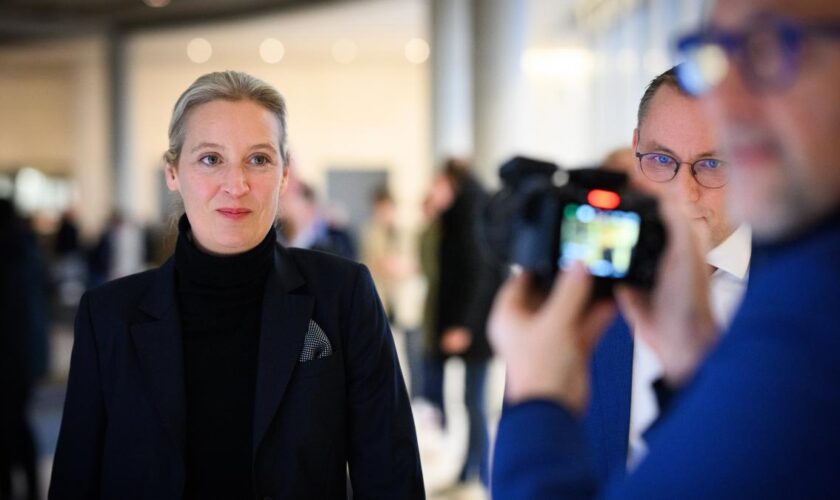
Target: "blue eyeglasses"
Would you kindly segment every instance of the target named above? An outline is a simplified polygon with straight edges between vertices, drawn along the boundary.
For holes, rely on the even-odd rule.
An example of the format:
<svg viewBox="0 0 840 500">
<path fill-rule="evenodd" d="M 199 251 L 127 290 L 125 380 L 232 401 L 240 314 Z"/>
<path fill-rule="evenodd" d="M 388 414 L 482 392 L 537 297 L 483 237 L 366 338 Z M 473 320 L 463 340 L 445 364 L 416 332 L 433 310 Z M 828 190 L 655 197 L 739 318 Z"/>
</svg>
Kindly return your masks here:
<svg viewBox="0 0 840 500">
<path fill-rule="evenodd" d="M 732 61 L 739 66 L 748 84 L 755 90 L 770 90 L 782 88 L 792 83 L 796 76 L 803 42 L 809 38 L 830 38 L 840 40 L 840 22 L 833 22 L 805 25 L 798 25 L 782 18 L 764 15 L 757 17 L 744 31 L 729 31 L 710 26 L 680 38 L 676 45 L 677 51 L 685 62 L 677 67 L 677 79 L 681 87 L 690 94 L 699 95 L 709 91 L 722 81 L 730 69 Z"/>
</svg>

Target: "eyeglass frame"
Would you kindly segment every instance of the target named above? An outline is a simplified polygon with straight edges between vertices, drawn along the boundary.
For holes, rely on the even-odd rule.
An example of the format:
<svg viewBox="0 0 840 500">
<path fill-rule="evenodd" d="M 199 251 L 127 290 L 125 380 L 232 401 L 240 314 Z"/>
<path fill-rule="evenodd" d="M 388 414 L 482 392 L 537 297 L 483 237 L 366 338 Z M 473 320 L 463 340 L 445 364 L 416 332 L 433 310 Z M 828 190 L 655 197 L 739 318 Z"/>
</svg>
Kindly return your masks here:
<svg viewBox="0 0 840 500">
<path fill-rule="evenodd" d="M 677 54 L 684 58 L 694 48 L 705 45 L 715 45 L 721 47 L 729 59 L 740 59 L 739 69 L 743 71 L 750 85 L 757 90 L 783 88 L 791 84 L 797 75 L 802 44 L 805 39 L 811 37 L 827 37 L 840 39 L 840 22 L 833 22 L 799 25 L 785 18 L 766 14 L 755 17 L 748 28 L 739 32 L 707 26 L 693 33 L 687 34 L 677 39 L 675 46 Z M 781 48 L 780 55 L 783 59 L 782 70 L 772 79 L 761 77 L 753 69 L 754 65 L 750 59 L 749 52 L 745 50 L 751 37 L 761 32 L 762 24 L 764 28 L 773 27 Z M 716 85 L 710 85 L 703 91 L 706 92 Z"/>
<path fill-rule="evenodd" d="M 696 164 L 705 161 L 713 160 L 719 162 L 723 165 L 729 165 L 726 161 L 715 158 L 702 158 L 693 162 L 681 161 L 669 154 L 653 151 L 645 153 L 634 151 L 639 164 L 639 169 L 645 177 L 653 182 L 665 184 L 676 178 L 680 168 L 684 164 L 689 165 L 692 178 L 701 186 L 708 189 L 720 189 L 726 186 L 728 180 L 719 186 L 709 186 L 701 182 L 697 176 Z M 666 157 L 671 159 L 675 165 L 672 176 L 666 180 L 659 180 L 653 179 L 646 174 L 642 164 L 642 158 L 650 155 L 657 155 Z"/>
</svg>

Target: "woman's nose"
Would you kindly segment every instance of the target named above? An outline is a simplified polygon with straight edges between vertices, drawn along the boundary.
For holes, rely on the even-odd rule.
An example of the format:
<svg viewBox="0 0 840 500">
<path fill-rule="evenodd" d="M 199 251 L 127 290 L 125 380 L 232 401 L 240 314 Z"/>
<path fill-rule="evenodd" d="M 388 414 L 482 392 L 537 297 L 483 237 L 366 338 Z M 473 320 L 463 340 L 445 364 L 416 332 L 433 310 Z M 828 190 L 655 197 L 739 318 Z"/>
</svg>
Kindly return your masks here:
<svg viewBox="0 0 840 500">
<path fill-rule="evenodd" d="M 224 190 L 232 196 L 237 197 L 244 195 L 250 190 L 248 180 L 246 169 L 245 167 L 237 166 L 233 166 L 226 171 Z"/>
</svg>

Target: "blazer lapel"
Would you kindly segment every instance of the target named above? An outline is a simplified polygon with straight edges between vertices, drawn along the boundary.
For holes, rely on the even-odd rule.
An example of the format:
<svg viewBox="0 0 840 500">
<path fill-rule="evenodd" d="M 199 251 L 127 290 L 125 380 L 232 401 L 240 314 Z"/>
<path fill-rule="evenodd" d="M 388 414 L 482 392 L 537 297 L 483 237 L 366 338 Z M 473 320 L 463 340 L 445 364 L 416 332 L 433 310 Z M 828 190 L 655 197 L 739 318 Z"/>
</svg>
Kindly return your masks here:
<svg viewBox="0 0 840 500">
<path fill-rule="evenodd" d="M 304 281 L 289 253 L 279 246 L 275 253 L 275 267 L 273 275 L 268 278 L 263 299 L 254 412 L 253 443 L 254 459 L 259 445 L 276 413 L 302 348 L 309 321 L 314 307 L 314 297 L 307 295 L 289 293 L 293 290 L 303 285 Z"/>
<path fill-rule="evenodd" d="M 135 323 L 130 326 L 130 334 L 137 353 L 142 377 L 150 397 L 159 413 L 165 428 L 177 445 L 183 457 L 185 413 L 183 371 L 183 349 L 174 288 L 174 259 L 170 258 L 156 273 L 155 281 L 141 302 L 139 308 L 151 317 L 150 321 Z"/>
</svg>

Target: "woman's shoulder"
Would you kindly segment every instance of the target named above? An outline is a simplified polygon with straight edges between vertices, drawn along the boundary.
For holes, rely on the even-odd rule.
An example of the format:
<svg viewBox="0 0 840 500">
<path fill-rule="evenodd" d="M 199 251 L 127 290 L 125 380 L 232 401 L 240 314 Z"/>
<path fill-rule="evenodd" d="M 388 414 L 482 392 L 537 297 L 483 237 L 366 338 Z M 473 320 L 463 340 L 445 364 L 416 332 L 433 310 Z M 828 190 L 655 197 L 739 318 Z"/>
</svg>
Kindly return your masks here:
<svg viewBox="0 0 840 500">
<path fill-rule="evenodd" d="M 360 289 L 364 292 L 376 293 L 369 269 L 363 264 L 357 261 L 321 251 L 295 248 L 285 248 L 286 255 L 294 262 L 297 269 L 310 291 L 318 295 L 319 291 L 324 292 L 341 290 L 345 293 Z"/>
<path fill-rule="evenodd" d="M 119 304 L 138 304 L 147 293 L 150 287 L 154 285 L 167 271 L 167 263 L 162 266 L 112 280 L 88 290 L 85 294 L 88 301 L 94 304 L 112 307 Z"/>
<path fill-rule="evenodd" d="M 285 252 L 293 260 L 305 279 L 309 279 L 321 277 L 333 280 L 350 279 L 355 279 L 359 272 L 366 272 L 366 267 L 359 262 L 329 253 L 317 250 L 304 249 L 298 248 L 284 248 Z"/>
</svg>

